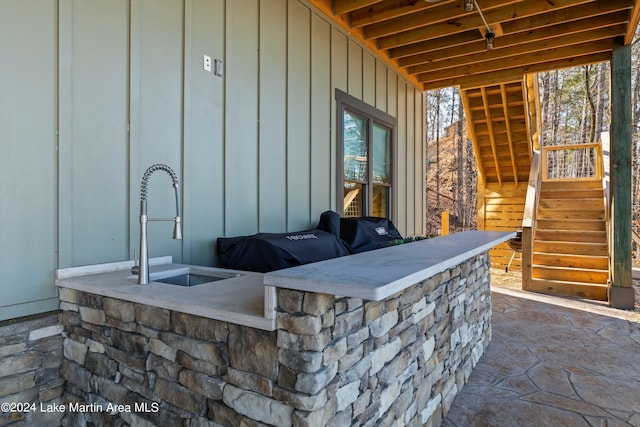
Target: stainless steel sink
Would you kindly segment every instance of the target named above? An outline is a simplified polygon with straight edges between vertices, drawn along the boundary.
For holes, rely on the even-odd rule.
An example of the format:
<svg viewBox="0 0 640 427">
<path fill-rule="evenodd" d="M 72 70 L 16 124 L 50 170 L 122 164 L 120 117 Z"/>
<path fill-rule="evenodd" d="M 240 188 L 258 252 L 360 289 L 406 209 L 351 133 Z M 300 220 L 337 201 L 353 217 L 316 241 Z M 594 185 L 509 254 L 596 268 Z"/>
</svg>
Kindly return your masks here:
<svg viewBox="0 0 640 427">
<path fill-rule="evenodd" d="M 152 281 L 170 284 L 187 287 L 194 286 L 228 279 L 240 276 L 243 274 L 233 272 L 209 271 L 190 268 L 183 268 L 181 269 L 161 272 L 154 274 L 152 272 L 150 279 Z"/>
</svg>

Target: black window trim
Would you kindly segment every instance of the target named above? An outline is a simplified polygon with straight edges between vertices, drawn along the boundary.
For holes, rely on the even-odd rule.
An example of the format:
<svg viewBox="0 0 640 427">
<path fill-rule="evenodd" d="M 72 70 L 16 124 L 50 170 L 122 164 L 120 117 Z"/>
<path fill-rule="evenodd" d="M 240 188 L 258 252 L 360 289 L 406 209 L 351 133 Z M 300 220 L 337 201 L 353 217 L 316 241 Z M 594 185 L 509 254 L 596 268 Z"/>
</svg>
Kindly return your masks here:
<svg viewBox="0 0 640 427">
<path fill-rule="evenodd" d="M 373 125 L 374 121 L 388 127 L 391 133 L 391 174 L 389 187 L 389 201 L 390 205 L 388 214 L 391 221 L 395 218 L 396 206 L 394 194 L 396 168 L 395 157 L 397 126 L 397 119 L 381 110 L 336 88 L 335 92 L 336 104 L 336 135 L 337 157 L 336 169 L 337 175 L 337 210 L 342 217 L 344 213 L 344 128 L 343 118 L 345 109 L 368 118 L 368 139 L 367 143 L 368 165 L 372 164 L 369 156 L 373 153 L 372 146 Z M 366 215 L 370 214 L 369 205 L 373 191 L 372 167 L 368 167 L 367 192 L 365 199 L 366 205 Z"/>
</svg>

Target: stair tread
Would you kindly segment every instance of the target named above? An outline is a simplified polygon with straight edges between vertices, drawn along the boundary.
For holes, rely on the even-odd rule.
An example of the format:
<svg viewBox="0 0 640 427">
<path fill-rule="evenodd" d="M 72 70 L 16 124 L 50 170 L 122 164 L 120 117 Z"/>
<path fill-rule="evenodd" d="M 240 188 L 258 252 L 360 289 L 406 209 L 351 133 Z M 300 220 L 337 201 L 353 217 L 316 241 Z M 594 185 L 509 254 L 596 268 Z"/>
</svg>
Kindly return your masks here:
<svg viewBox="0 0 640 427">
<path fill-rule="evenodd" d="M 607 242 L 587 242 L 577 241 L 557 240 L 544 240 L 534 239 L 534 245 L 539 242 L 542 243 L 561 244 L 587 246 L 596 246 L 607 245 Z"/>
<path fill-rule="evenodd" d="M 606 213 L 604 203 L 604 194 L 601 179 L 548 180 L 541 183 L 536 226 L 533 244 L 530 285 L 529 290 L 545 293 L 583 297 L 593 299 L 606 300 L 609 280 L 608 257 L 608 241 L 606 229 Z"/>
<path fill-rule="evenodd" d="M 607 288 L 609 284 L 605 283 L 602 284 L 598 283 L 593 283 L 577 281 L 558 280 L 546 279 L 536 278 L 532 278 L 531 281 L 540 283 L 541 282 L 554 283 L 558 284 L 571 285 L 576 285 L 592 287 L 598 288 L 602 287 Z"/>
<path fill-rule="evenodd" d="M 554 266 L 539 264 L 532 264 L 532 268 L 541 268 L 553 270 L 579 271 L 584 272 L 603 272 L 608 273 L 608 269 L 587 268 L 583 267 L 570 267 L 558 266 Z"/>
<path fill-rule="evenodd" d="M 575 254 L 558 253 L 550 252 L 544 252 L 534 251 L 533 254 L 534 256 L 537 255 L 552 256 L 567 257 L 590 258 L 607 259 L 609 255 L 597 255 Z"/>
</svg>

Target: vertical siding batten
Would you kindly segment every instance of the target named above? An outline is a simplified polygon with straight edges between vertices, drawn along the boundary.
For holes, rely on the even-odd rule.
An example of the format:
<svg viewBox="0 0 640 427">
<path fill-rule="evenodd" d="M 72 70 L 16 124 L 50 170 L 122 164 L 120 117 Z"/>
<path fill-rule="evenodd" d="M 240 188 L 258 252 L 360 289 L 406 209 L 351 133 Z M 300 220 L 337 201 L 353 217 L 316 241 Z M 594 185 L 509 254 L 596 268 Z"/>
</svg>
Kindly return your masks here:
<svg viewBox="0 0 640 427">
<path fill-rule="evenodd" d="M 415 235 L 415 188 L 416 184 L 415 173 L 415 165 L 413 157 L 415 156 L 415 118 L 414 87 L 407 84 L 407 92 L 405 102 L 407 106 L 407 118 L 406 161 L 404 165 L 407 171 L 407 199 L 406 203 L 407 217 L 407 235 Z"/>
<path fill-rule="evenodd" d="M 399 122 L 398 111 L 398 81 L 397 77 L 394 73 L 390 72 L 387 75 L 387 113 L 397 119 L 397 125 L 393 135 L 392 167 L 392 220 L 398 227 L 398 218 L 399 212 L 397 184 L 398 186 L 398 167 L 397 165 L 399 140 L 398 135 Z"/>
<path fill-rule="evenodd" d="M 138 142 L 140 138 L 140 75 L 141 23 L 141 0 L 130 0 L 129 7 L 129 129 L 129 202 L 130 209 L 129 216 L 130 231 L 129 240 L 131 250 L 138 251 L 138 234 L 140 227 L 139 221 L 140 181 L 144 172 L 141 170 L 140 147 Z"/>
<path fill-rule="evenodd" d="M 363 93 L 361 98 L 366 103 L 372 106 L 376 106 L 376 66 L 374 57 L 369 52 L 365 51 L 363 54 L 362 73 L 362 81 Z"/>
<path fill-rule="evenodd" d="M 335 97 L 336 88 L 346 93 L 349 86 L 349 42 L 347 37 L 333 26 L 331 34 L 331 115 L 331 130 L 330 134 L 331 140 L 331 157 L 332 181 L 331 188 L 332 210 L 338 210 L 337 206 L 342 206 L 342 202 L 338 203 L 338 198 L 343 197 L 341 192 L 337 187 L 337 183 L 341 182 L 343 171 L 338 170 L 336 133 L 338 125 L 336 121 L 337 115 L 337 103 Z"/>
<path fill-rule="evenodd" d="M 183 69 L 182 64 L 183 38 L 183 0 L 141 0 L 140 29 L 140 70 L 139 81 L 140 95 L 139 138 L 135 142 L 139 151 L 139 162 L 133 166 L 140 170 L 140 176 L 151 165 L 157 163 L 166 163 L 180 178 L 182 159 L 182 126 L 181 122 L 182 112 Z M 149 193 L 148 204 L 150 217 L 173 216 L 175 209 L 173 190 L 169 176 L 163 173 L 155 173 L 149 181 Z M 165 222 L 149 222 L 149 256 L 172 255 L 175 262 L 180 262 L 182 258 L 182 240 L 172 240 L 171 225 Z M 134 189 L 140 185 L 139 180 L 132 183 Z"/>
<path fill-rule="evenodd" d="M 348 40 L 348 89 L 347 93 L 361 100 L 363 96 L 363 48 L 353 40 Z"/>
<path fill-rule="evenodd" d="M 414 180 L 415 184 L 414 195 L 414 207 L 415 235 L 424 235 L 424 221 L 423 206 L 425 198 L 422 194 L 425 194 L 424 189 L 425 172 L 424 163 L 424 155 L 423 151 L 424 147 L 424 136 L 423 127 L 424 119 L 423 108 L 424 102 L 422 102 L 423 96 L 422 92 L 416 90 L 414 97 L 415 120 L 414 124 L 415 132 L 414 163 Z"/>
<path fill-rule="evenodd" d="M 224 235 L 224 146 L 223 142 L 224 108 L 223 103 L 224 77 L 218 77 L 203 69 L 203 55 L 207 54 L 214 59 L 224 58 L 224 14 L 216 12 L 224 9 L 224 0 L 188 0 L 186 13 L 185 70 L 184 176 L 183 195 L 185 208 L 183 212 L 184 220 L 185 256 L 187 262 L 199 265 L 215 265 L 215 237 Z"/>
<path fill-rule="evenodd" d="M 257 154 L 258 116 L 258 80 L 257 76 L 258 64 L 258 9 L 256 1 L 246 0 L 235 0 L 226 2 L 226 32 L 227 36 L 225 49 L 226 63 L 225 81 L 226 85 L 225 115 L 225 232 L 227 236 L 246 234 L 252 234 L 258 231 L 258 158 Z"/>
<path fill-rule="evenodd" d="M 383 62 L 377 59 L 375 62 L 376 69 L 375 74 L 375 82 L 376 86 L 375 91 L 375 107 L 382 111 L 388 112 L 388 87 L 387 68 Z"/>
<path fill-rule="evenodd" d="M 73 14 L 72 0 L 59 0 L 57 14 L 57 100 L 57 152 L 58 173 L 57 190 L 58 194 L 57 219 L 57 234 L 58 268 L 72 267 L 73 251 L 72 240 L 73 220 L 73 190 L 72 158 L 73 148 L 71 143 L 72 125 L 72 102 L 71 98 L 72 78 L 71 68 L 73 43 L 72 36 Z M 0 37 L 0 40 L 8 40 L 8 37 Z M 0 55 L 8 50 L 0 49 Z M 0 61 L 0 64 L 5 63 L 10 63 L 10 61 Z"/>
<path fill-rule="evenodd" d="M 260 0 L 260 26 L 259 119 L 259 230 L 266 232 L 284 232 L 287 228 L 287 163 L 287 122 L 286 118 L 287 94 L 287 2 L 275 2 Z"/>
<path fill-rule="evenodd" d="M 310 192 L 311 196 L 311 216 L 312 226 L 318 220 L 319 214 L 331 208 L 331 193 L 330 189 L 332 184 L 331 173 L 331 135 L 330 119 L 332 94 L 331 85 L 331 68 L 326 66 L 331 60 L 331 25 L 317 13 L 313 13 L 311 24 L 312 37 L 311 44 L 311 103 L 310 117 L 311 133 L 311 153 L 310 160 L 311 178 L 310 182 L 311 186 Z"/>
<path fill-rule="evenodd" d="M 397 130 L 398 134 L 397 155 L 394 166 L 396 167 L 398 177 L 396 186 L 398 213 L 396 224 L 398 225 L 400 233 L 404 235 L 408 234 L 407 221 L 407 176 L 408 176 L 406 167 L 407 155 L 407 105 L 406 101 L 407 85 L 403 79 L 398 78 L 398 113 Z"/>
<path fill-rule="evenodd" d="M 183 262 L 192 264 L 192 250 L 197 237 L 194 233 L 195 215 L 192 207 L 193 193 L 192 179 L 195 160 L 193 154 L 194 148 L 192 144 L 193 139 L 193 105 L 194 101 L 192 97 L 194 68 L 192 64 L 195 56 L 193 34 L 195 30 L 194 19 L 194 0 L 184 0 L 183 25 L 183 85 L 182 156 L 183 162 L 182 166 L 181 195 L 183 201 L 181 214 L 183 239 L 185 239 L 185 243 L 182 248 Z M 190 209 L 184 209 L 187 205 Z"/>
<path fill-rule="evenodd" d="M 100 262 L 113 262 L 128 258 L 128 227 L 125 213 L 128 208 L 127 154 L 128 148 L 127 127 L 128 35 L 128 2 L 121 0 L 117 1 L 104 0 L 91 3 L 75 1 L 73 9 L 72 43 L 73 47 L 71 101 L 72 117 L 70 141 L 72 156 L 70 167 L 72 176 L 82 178 L 73 180 L 71 191 L 73 224 L 71 233 L 72 249 L 72 265 L 83 265 Z M 98 194 L 110 203 L 97 203 L 94 198 L 85 195 Z M 94 55 L 96 45 L 102 46 L 99 57 Z"/>
<path fill-rule="evenodd" d="M 311 59 L 310 48 L 310 26 L 311 12 L 308 7 L 296 1 L 290 1 L 288 13 L 288 66 L 287 135 L 288 141 L 287 148 L 288 152 L 287 157 L 288 182 L 287 187 L 288 200 L 287 213 L 288 218 L 287 231 L 298 231 L 309 227 L 310 221 L 310 180 L 311 176 L 309 167 L 310 161 L 310 125 L 309 114 L 311 102 L 310 97 L 310 63 Z"/>
</svg>

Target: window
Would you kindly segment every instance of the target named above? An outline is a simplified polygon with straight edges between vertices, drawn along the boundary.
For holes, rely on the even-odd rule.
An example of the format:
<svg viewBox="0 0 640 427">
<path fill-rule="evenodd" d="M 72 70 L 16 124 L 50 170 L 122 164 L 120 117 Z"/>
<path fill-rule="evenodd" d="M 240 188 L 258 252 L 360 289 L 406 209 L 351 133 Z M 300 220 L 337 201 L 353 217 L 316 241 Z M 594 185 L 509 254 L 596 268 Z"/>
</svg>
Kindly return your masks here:
<svg viewBox="0 0 640 427">
<path fill-rule="evenodd" d="M 336 90 L 338 122 L 337 128 L 338 154 L 338 208 L 344 217 L 370 216 L 392 218 L 392 156 L 395 133 L 396 119 L 381 111 L 343 92 Z"/>
</svg>

